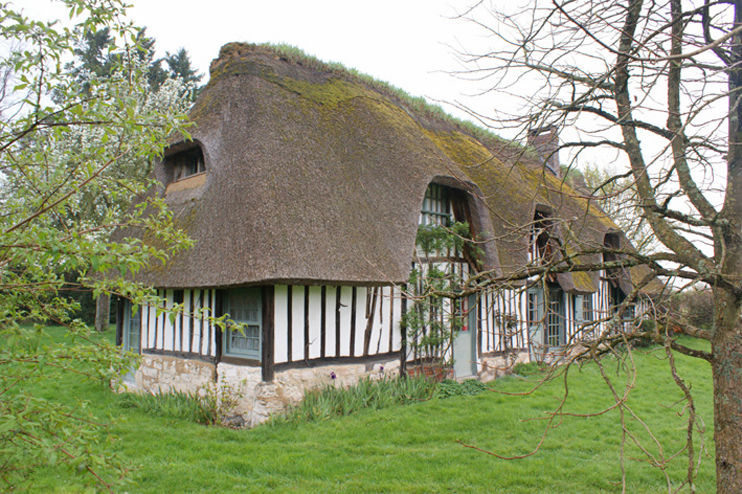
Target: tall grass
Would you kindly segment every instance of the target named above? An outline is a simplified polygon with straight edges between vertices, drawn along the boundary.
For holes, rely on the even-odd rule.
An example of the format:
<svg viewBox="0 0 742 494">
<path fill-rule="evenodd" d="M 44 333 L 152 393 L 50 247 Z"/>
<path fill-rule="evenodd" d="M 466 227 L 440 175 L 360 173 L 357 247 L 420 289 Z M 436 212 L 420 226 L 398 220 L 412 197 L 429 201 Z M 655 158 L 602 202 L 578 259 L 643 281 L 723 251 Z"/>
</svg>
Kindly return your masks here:
<svg viewBox="0 0 742 494">
<path fill-rule="evenodd" d="M 275 416 L 269 421 L 269 425 L 318 421 L 340 416 L 346 416 L 366 408 L 376 410 L 393 406 L 428 400 L 432 398 L 436 391 L 436 383 L 423 377 L 415 377 L 397 376 L 385 377 L 374 379 L 368 377 L 361 379 L 357 384 L 347 387 L 334 384 L 330 384 L 307 391 L 302 401 L 281 414 Z"/>
<path fill-rule="evenodd" d="M 144 412 L 160 417 L 167 417 L 187 420 L 204 425 L 212 425 L 218 423 L 219 417 L 215 415 L 215 408 L 207 396 L 199 396 L 195 394 L 175 390 L 164 393 L 153 394 L 143 393 L 128 393 L 122 394 L 119 404 L 120 408 L 137 408 Z"/>
</svg>

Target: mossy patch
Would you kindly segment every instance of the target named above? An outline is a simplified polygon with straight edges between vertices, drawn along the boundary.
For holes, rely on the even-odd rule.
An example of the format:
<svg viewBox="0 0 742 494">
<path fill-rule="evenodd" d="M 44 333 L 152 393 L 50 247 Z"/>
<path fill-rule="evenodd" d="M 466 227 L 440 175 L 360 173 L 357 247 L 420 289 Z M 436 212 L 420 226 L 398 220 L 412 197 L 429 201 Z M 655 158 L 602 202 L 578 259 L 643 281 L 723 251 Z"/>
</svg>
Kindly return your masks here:
<svg viewBox="0 0 742 494">
<path fill-rule="evenodd" d="M 320 83 L 270 75 L 267 79 L 279 85 L 306 98 L 319 105 L 325 106 L 329 109 L 336 109 L 339 104 L 348 100 L 358 97 L 380 98 L 374 92 L 367 89 L 362 86 L 337 78 L 330 78 L 326 83 Z"/>
<path fill-rule="evenodd" d="M 476 166 L 495 159 L 490 151 L 479 142 L 471 137 L 458 131 L 448 132 L 423 129 L 424 134 L 432 141 L 454 162 L 465 167 Z M 502 165 L 497 159 L 498 164 Z"/>
</svg>

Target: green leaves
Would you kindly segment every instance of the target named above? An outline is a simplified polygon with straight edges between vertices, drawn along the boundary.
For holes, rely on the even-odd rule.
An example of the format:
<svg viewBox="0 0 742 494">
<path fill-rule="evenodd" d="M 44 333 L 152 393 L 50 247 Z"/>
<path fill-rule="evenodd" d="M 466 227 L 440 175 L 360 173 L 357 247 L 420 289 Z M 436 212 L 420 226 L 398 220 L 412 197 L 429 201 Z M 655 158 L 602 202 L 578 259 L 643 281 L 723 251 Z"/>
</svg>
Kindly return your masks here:
<svg viewBox="0 0 742 494">
<path fill-rule="evenodd" d="M 0 70 L 13 87 L 12 104 L 0 119 L 0 327 L 0 491 L 23 487 L 25 478 L 36 466 L 49 463 L 69 465 L 71 474 L 83 474 L 100 489 L 110 491 L 126 470 L 120 460 L 105 452 L 100 440 L 100 423 L 88 413 L 83 403 L 71 409 L 42 398 L 24 394 L 23 384 L 36 379 L 56 379 L 68 372 L 106 384 L 135 363 L 136 357 L 106 343 L 96 342 L 85 326 L 71 316 L 80 304 L 61 295 L 62 290 L 120 294 L 140 303 L 154 303 L 151 290 L 130 281 L 131 274 L 191 244 L 183 232 L 174 226 L 164 201 L 147 197 L 152 163 L 161 153 L 168 136 L 189 126 L 184 112 L 189 102 L 177 80 L 163 85 L 157 93 L 150 91 L 147 65 L 137 57 L 121 57 L 106 76 L 91 74 L 83 85 L 64 63 L 73 58 L 86 33 L 102 31 L 110 33 L 115 53 L 128 53 L 141 34 L 125 17 L 126 7 L 120 0 L 63 0 L 74 22 L 70 27 L 30 20 L 5 4 L 0 12 L 0 32 L 5 43 L 17 48 L 0 57 Z M 25 320 L 40 324 L 51 320 L 68 326 L 69 345 L 48 340 L 39 327 L 21 326 Z M 146 242 L 124 238 L 111 242 L 111 233 L 123 227 L 145 232 Z"/>
</svg>

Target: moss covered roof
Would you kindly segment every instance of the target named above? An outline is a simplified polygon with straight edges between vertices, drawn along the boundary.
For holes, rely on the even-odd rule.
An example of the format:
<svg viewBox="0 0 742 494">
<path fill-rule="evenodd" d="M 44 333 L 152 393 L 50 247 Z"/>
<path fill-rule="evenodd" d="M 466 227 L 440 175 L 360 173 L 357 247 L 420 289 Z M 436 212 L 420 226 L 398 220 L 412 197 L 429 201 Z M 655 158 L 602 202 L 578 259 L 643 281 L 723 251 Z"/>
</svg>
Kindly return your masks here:
<svg viewBox="0 0 742 494">
<path fill-rule="evenodd" d="M 469 192 L 474 222 L 479 233 L 492 240 L 485 246 L 485 264 L 506 274 L 526 264 L 527 251 L 525 226 L 532 221 L 537 205 L 547 205 L 558 220 L 563 241 L 574 252 L 602 245 L 604 233 L 616 225 L 557 177 L 544 170 L 536 156 L 526 148 L 457 121 L 418 99 L 406 97 L 395 89 L 346 70 L 272 47 L 234 43 L 225 45 L 211 67 L 211 78 L 190 113 L 196 125 L 191 135 L 205 153 L 206 181 L 197 187 L 168 192 L 166 198 L 175 211 L 176 218 L 196 242 L 195 247 L 174 257 L 167 265 L 150 270 L 143 281 L 162 287 L 212 287 L 274 282 L 380 284 L 406 281 L 411 264 L 419 214 L 426 188 L 431 181 L 454 184 Z M 564 275 L 562 284 L 575 291 L 595 291 L 598 281 L 595 274 Z M 156 168 L 157 177 L 167 183 L 168 174 L 161 162 Z"/>
</svg>

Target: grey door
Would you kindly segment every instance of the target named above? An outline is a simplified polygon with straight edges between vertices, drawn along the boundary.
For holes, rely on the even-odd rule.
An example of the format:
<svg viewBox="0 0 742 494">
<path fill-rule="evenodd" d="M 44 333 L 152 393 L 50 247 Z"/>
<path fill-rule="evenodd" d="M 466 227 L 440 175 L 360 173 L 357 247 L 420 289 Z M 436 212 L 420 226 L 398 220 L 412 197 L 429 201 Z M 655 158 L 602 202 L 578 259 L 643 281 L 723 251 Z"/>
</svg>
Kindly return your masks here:
<svg viewBox="0 0 742 494">
<path fill-rule="evenodd" d="M 462 323 L 454 342 L 453 349 L 454 367 L 454 375 L 456 379 L 461 379 L 470 378 L 476 376 L 477 370 L 477 351 L 476 342 L 477 328 L 476 305 L 476 297 L 472 295 L 467 298 L 461 300 L 460 316 L 462 319 Z"/>
</svg>

